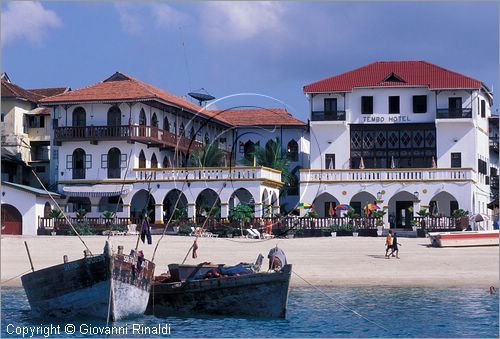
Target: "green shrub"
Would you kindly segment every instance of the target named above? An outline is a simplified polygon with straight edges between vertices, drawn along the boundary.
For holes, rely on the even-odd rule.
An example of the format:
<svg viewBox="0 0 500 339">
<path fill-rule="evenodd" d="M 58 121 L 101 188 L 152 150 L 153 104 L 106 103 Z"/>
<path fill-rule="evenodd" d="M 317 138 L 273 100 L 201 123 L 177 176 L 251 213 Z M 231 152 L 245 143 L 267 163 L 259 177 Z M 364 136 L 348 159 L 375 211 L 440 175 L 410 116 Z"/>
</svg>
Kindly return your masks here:
<svg viewBox="0 0 500 339">
<path fill-rule="evenodd" d="M 466 216 L 470 213 L 469 212 L 462 209 L 457 209 L 453 211 L 452 216 L 452 217 L 457 218 L 461 218 Z"/>
<path fill-rule="evenodd" d="M 97 234 L 94 228 L 87 222 L 76 222 L 78 223 L 73 223 L 73 228 L 77 231 L 79 235 L 95 235 Z M 76 235 L 76 233 L 72 230 L 74 229 L 70 227 L 68 231 L 68 235 Z"/>
<path fill-rule="evenodd" d="M 182 224 L 184 225 L 180 225 L 179 228 L 178 235 L 185 236 L 186 236 L 190 235 L 192 231 L 190 226 L 187 224 Z"/>
<path fill-rule="evenodd" d="M 115 231 L 124 232 L 128 230 L 128 227 L 126 225 L 120 224 L 111 224 L 107 229 L 111 231 Z"/>
</svg>

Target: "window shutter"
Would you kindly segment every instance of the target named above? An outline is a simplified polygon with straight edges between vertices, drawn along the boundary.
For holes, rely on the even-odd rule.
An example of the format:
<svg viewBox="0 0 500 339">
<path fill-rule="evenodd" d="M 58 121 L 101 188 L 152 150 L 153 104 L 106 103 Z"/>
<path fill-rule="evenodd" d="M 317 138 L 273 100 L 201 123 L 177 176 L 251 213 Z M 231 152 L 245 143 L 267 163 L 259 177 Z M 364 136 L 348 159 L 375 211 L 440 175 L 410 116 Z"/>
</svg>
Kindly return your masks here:
<svg viewBox="0 0 500 339">
<path fill-rule="evenodd" d="M 101 168 L 105 169 L 106 168 L 108 167 L 108 155 L 106 154 L 101 154 Z"/>
<path fill-rule="evenodd" d="M 72 166 L 73 162 L 72 155 L 67 155 L 66 158 L 66 169 L 70 169 L 74 168 Z"/>
<path fill-rule="evenodd" d="M 85 157 L 85 168 L 88 169 L 92 168 L 92 155 L 90 154 L 86 154 Z"/>
<path fill-rule="evenodd" d="M 120 160 L 121 162 L 120 167 L 123 168 L 127 168 L 127 154 L 121 154 L 121 158 Z"/>
</svg>

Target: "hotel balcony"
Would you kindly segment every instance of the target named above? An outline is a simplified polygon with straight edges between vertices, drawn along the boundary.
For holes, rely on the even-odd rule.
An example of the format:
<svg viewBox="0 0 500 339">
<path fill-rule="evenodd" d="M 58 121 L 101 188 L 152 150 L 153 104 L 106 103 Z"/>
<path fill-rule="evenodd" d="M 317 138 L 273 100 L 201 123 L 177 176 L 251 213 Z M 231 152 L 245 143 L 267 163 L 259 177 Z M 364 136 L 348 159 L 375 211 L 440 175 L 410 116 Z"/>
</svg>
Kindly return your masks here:
<svg viewBox="0 0 500 339">
<path fill-rule="evenodd" d="M 185 137 L 178 136 L 175 134 L 153 126 L 129 125 L 121 126 L 89 126 L 67 127 L 59 127 L 55 128 L 55 143 L 60 146 L 62 142 L 71 141 L 89 141 L 95 145 L 100 141 L 105 141 L 116 140 L 132 142 L 138 142 L 157 147 L 177 149 L 184 152 L 200 148 L 203 144 L 197 141 L 193 141 Z"/>
<path fill-rule="evenodd" d="M 436 118 L 439 119 L 447 119 L 468 118 L 472 118 L 472 109 L 470 108 L 453 109 L 447 108 L 442 109 L 438 108 L 436 114 Z"/>
<path fill-rule="evenodd" d="M 346 119 L 346 112 L 337 110 L 338 111 L 312 111 L 311 116 L 311 121 L 345 121 Z"/>
<path fill-rule="evenodd" d="M 401 169 L 349 169 L 327 170 L 301 170 L 300 175 L 300 182 L 307 182 L 317 183 L 324 182 L 408 182 L 457 181 L 469 181 L 474 180 L 474 172 L 472 168 L 421 168 L 415 169 L 409 168 Z"/>
<path fill-rule="evenodd" d="M 144 180 L 159 181 L 170 181 L 174 182 L 183 181 L 248 181 L 256 180 L 269 181 L 281 185 L 281 172 L 267 167 L 204 167 L 195 168 L 169 168 L 147 169 L 134 169 L 135 175 L 135 179 L 140 181 Z"/>
</svg>

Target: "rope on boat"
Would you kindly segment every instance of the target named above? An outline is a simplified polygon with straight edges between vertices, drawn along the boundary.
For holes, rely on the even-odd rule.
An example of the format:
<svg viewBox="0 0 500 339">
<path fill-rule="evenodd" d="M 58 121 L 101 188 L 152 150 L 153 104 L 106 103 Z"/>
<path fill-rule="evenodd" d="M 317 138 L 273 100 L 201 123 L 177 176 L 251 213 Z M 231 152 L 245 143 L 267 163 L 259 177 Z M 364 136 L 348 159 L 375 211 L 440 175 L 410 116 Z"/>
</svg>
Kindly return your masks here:
<svg viewBox="0 0 500 339">
<path fill-rule="evenodd" d="M 183 194 L 184 185 L 185 185 L 187 181 L 187 177 L 186 175 L 186 179 L 183 183 L 179 194 L 171 214 L 166 224 L 165 225 L 163 232 L 156 245 L 152 255 L 151 262 L 154 262 L 155 255 L 159 245 L 164 236 L 165 236 L 168 226 L 173 218 L 179 202 Z"/>
<path fill-rule="evenodd" d="M 390 331 L 388 329 L 382 325 L 374 321 L 369 319 L 365 316 L 364 316 L 355 310 L 352 309 L 346 305 L 334 298 L 329 295 L 322 290 L 311 283 L 297 273 L 293 270 L 292 271 L 293 275 L 294 274 L 303 281 L 307 284 L 315 289 L 325 296 L 341 306 L 350 311 L 359 317 L 369 322 L 386 331 Z"/>
<path fill-rule="evenodd" d="M 17 275 L 9 279 L 3 281 L 2 280 L 0 284 L 4 284 L 17 278 L 25 274 L 30 272 L 32 270 L 30 269 Z"/>
<path fill-rule="evenodd" d="M 186 254 L 182 262 L 182 264 L 184 264 L 191 251 L 193 250 L 193 258 L 196 258 L 196 250 L 198 249 L 197 240 L 200 236 L 202 232 L 203 232 L 211 214 L 217 202 L 218 198 L 214 200 L 214 202 L 211 207 L 207 216 L 199 230 L 195 235 L 195 239 L 193 243 Z M 226 183 L 224 183 L 221 187 L 217 193 L 217 197 L 218 197 L 219 197 L 222 190 L 226 187 Z"/>
<path fill-rule="evenodd" d="M 31 169 L 32 172 L 42 187 L 49 196 L 54 203 L 61 212 L 63 211 L 52 195 L 46 188 L 42 182 L 33 169 Z M 74 227 L 70 220 L 69 220 L 64 212 L 62 214 L 70 226 L 73 231 L 89 252 L 92 256 L 92 253 L 88 246 L 87 246 L 85 242 L 81 237 L 80 235 Z"/>
<path fill-rule="evenodd" d="M 114 215 L 116 218 L 116 214 L 118 210 L 123 190 L 125 184 L 125 180 L 127 176 L 131 159 L 132 153 L 132 148 L 129 153 L 129 156 L 126 170 L 124 176 L 124 180 L 120 189 L 120 195 L 118 199 L 117 198 L 117 203 L 115 207 Z M 110 229 L 109 231 L 107 239 L 108 240 L 110 240 L 111 233 L 112 233 Z M 122 199 L 122 203 L 123 205 L 123 201 Z"/>
</svg>

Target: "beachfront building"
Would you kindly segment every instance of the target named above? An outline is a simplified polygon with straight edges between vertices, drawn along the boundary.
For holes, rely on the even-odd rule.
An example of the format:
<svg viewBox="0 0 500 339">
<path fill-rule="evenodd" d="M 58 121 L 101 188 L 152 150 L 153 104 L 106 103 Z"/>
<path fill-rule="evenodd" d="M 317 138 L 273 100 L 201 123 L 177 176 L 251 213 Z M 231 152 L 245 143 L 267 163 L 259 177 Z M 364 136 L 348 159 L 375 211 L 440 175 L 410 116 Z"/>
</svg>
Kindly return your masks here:
<svg viewBox="0 0 500 339">
<path fill-rule="evenodd" d="M 51 88 L 25 89 L 13 83 L 7 74 L 3 73 L 1 77 L 1 114 L 0 129 L 2 149 L 2 181 L 13 182 L 36 187 L 40 186 L 38 182 L 31 174 L 31 167 L 33 168 L 44 184 L 48 186 L 51 182 L 49 173 L 50 155 L 50 137 L 51 123 L 49 110 L 39 106 L 39 101 L 49 96 L 69 91 L 69 88 Z"/>
<path fill-rule="evenodd" d="M 300 191 L 301 201 L 312 203 L 317 213 L 324 218 L 339 212 L 334 207 L 339 204 L 351 205 L 360 215 L 365 214 L 364 206 L 373 202 L 389 211 L 384 217 L 385 227 L 398 228 L 410 227 L 410 222 L 415 213 L 425 208 L 435 215 L 450 216 L 454 210 L 461 208 L 472 214 L 480 213 L 487 214 L 487 205 L 490 200 L 490 177 L 492 169 L 499 165 L 491 165 L 488 130 L 493 98 L 490 90 L 480 81 L 423 61 L 399 61 L 395 62 L 376 62 L 351 71 L 306 85 L 304 89 L 310 104 L 310 168 L 300 172 Z"/>
<path fill-rule="evenodd" d="M 254 124 L 268 127 L 281 121 L 290 121 L 294 124 L 283 124 L 282 133 L 287 137 L 282 141 L 288 143 L 292 139 L 303 144 L 305 124 L 282 109 L 222 111 L 208 110 L 189 101 L 122 73 L 118 72 L 97 84 L 40 100 L 44 106 L 50 108 L 54 123 L 51 171 L 56 174 L 60 192 L 68 198 L 65 204 L 66 212 L 72 217 L 79 209 L 84 209 L 89 217 L 99 217 L 105 211 L 117 211 L 117 217 L 133 220 L 140 216 L 143 210 L 148 209 L 151 220 L 162 225 L 170 216 L 177 201 L 177 207 L 186 211 L 189 218 L 208 215 L 211 206 L 216 206 L 210 216 L 227 218 L 231 208 L 241 203 L 252 206 L 256 217 L 269 216 L 280 211 L 280 190 L 283 185 L 280 171 L 242 161 L 244 148 L 240 147 L 240 141 L 246 142 L 250 139 L 241 135 L 238 127 L 245 124 L 241 119 L 253 120 Z M 224 160 L 218 165 L 192 164 L 190 155 L 207 149 L 207 145 L 215 146 L 225 152 Z M 270 135 L 260 138 L 258 133 L 250 133 L 253 141 L 264 145 L 270 140 Z M 259 114 L 275 115 L 273 122 L 267 122 L 259 118 Z M 300 154 L 294 164 L 302 164 L 301 148 L 293 148 Z"/>
</svg>

